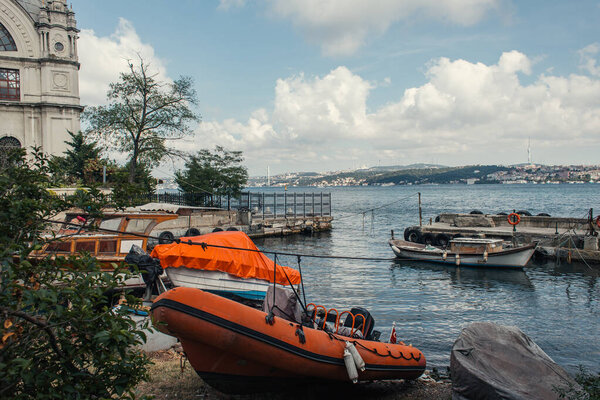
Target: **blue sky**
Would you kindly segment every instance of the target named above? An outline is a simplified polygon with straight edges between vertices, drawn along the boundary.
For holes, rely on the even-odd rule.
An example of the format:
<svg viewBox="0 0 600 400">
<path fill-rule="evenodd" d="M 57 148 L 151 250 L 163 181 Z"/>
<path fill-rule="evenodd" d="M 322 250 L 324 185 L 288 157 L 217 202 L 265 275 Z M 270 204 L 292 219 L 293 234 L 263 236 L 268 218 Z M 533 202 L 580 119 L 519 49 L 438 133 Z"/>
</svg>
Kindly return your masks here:
<svg viewBox="0 0 600 400">
<path fill-rule="evenodd" d="M 549 164 L 599 163 L 600 130 L 600 1 L 420 0 L 263 0 L 179 1 L 131 0 L 126 2 L 107 0 L 101 2 L 73 1 L 80 30 L 81 94 L 83 104 L 101 104 L 108 82 L 115 80 L 135 51 L 142 54 L 165 80 L 188 74 L 195 80 L 202 123 L 196 127 L 194 136 L 174 144 L 190 152 L 219 144 L 244 153 L 251 175 L 262 175 L 269 165 L 272 172 L 339 170 L 362 166 L 433 162 L 449 165 L 525 162 L 527 142 L 530 137 L 534 161 Z M 165 164 L 162 171 L 174 168 Z"/>
</svg>

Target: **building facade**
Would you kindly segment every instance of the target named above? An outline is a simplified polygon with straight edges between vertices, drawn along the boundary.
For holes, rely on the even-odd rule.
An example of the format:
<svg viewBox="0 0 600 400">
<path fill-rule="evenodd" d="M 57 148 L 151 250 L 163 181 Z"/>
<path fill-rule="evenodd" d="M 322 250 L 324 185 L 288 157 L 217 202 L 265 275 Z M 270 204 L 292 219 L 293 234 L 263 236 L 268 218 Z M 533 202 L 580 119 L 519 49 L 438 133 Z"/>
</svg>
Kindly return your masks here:
<svg viewBox="0 0 600 400">
<path fill-rule="evenodd" d="M 47 154 L 61 155 L 66 148 L 65 141 L 69 139 L 68 131 L 77 132 L 80 128 L 80 114 L 82 110 L 79 95 L 79 65 L 77 51 L 77 30 L 74 12 L 68 8 L 66 0 L 0 0 L 0 154 L 10 147 L 22 147 L 26 148 L 39 147 Z"/>
</svg>

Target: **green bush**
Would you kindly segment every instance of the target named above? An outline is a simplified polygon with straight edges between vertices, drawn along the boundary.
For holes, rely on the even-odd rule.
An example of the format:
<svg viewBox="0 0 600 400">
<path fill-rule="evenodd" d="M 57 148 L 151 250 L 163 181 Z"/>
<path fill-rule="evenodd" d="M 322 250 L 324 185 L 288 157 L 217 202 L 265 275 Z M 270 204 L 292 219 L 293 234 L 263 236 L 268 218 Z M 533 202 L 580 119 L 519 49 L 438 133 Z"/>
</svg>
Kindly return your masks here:
<svg viewBox="0 0 600 400">
<path fill-rule="evenodd" d="M 97 192 L 79 193 L 73 199 L 61 200 L 48 192 L 48 162 L 38 151 L 28 157 L 21 151 L 13 154 L 0 175 L 0 398 L 29 399 L 71 399 L 133 397 L 132 389 L 139 382 L 148 378 L 146 368 L 150 360 L 135 346 L 145 341 L 144 331 L 123 310 L 113 308 L 111 295 L 131 273 L 116 266 L 113 273 L 103 272 L 96 259 L 87 255 L 78 257 L 32 259 L 32 253 L 48 241 L 57 239 L 42 235 L 48 219 L 75 203 L 92 214 L 98 213 L 103 205 L 96 201 Z M 130 304 L 136 304 L 140 300 L 124 295 Z"/>
</svg>

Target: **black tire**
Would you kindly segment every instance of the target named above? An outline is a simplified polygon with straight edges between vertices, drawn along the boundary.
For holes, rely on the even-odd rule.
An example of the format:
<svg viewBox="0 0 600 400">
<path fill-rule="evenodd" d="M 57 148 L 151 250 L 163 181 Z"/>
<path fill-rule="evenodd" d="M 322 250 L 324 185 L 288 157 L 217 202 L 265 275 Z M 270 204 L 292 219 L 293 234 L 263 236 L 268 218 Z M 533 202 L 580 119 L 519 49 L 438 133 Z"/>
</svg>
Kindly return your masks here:
<svg viewBox="0 0 600 400">
<path fill-rule="evenodd" d="M 404 233 L 405 240 L 410 242 L 419 243 L 421 242 L 422 236 L 420 230 L 413 228 L 407 228 Z"/>
<path fill-rule="evenodd" d="M 168 244 L 172 243 L 175 239 L 175 238 L 172 232 L 168 231 L 163 231 L 159 236 L 159 244 Z"/>
<path fill-rule="evenodd" d="M 229 231 L 238 231 L 238 229 L 234 227 L 230 227 L 225 230 Z"/>
<path fill-rule="evenodd" d="M 550 217 L 552 216 L 546 213 L 540 213 L 538 214 L 537 215 L 537 216 L 544 217 Z"/>
<path fill-rule="evenodd" d="M 187 237 L 197 236 L 201 235 L 200 231 L 196 228 L 189 228 L 186 232 L 184 236 Z"/>
<path fill-rule="evenodd" d="M 436 242 L 436 238 L 434 234 L 430 233 L 424 233 L 422 236 L 422 243 L 428 245 L 435 245 Z"/>
<path fill-rule="evenodd" d="M 472 210 L 469 214 L 483 215 L 484 213 L 482 211 L 478 210 Z"/>
<path fill-rule="evenodd" d="M 496 214 L 502 216 L 506 216 L 509 214 L 505 212 L 500 212 Z"/>
<path fill-rule="evenodd" d="M 214 232 L 219 232 L 223 231 L 223 229 L 218 227 L 216 228 L 215 228 L 211 231 Z"/>
<path fill-rule="evenodd" d="M 440 215 L 436 216 L 434 221 L 437 223 L 438 222 L 440 222 L 440 216 L 438 216 Z"/>
<path fill-rule="evenodd" d="M 451 239 L 452 238 L 448 235 L 443 233 L 438 233 L 435 238 L 436 242 L 437 245 L 444 248 L 448 246 Z"/>
<path fill-rule="evenodd" d="M 516 212 L 518 214 L 522 216 L 532 216 L 532 214 L 526 210 L 520 210 Z"/>
</svg>

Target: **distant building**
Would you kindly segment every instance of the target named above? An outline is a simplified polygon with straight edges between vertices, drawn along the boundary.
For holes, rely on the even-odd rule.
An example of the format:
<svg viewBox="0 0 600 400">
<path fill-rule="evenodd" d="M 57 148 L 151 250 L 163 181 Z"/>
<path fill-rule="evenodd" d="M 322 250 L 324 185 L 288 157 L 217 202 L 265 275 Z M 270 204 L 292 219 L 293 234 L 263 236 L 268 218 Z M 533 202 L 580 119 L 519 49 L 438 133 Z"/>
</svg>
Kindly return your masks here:
<svg viewBox="0 0 600 400">
<path fill-rule="evenodd" d="M 80 128 L 80 114 L 83 109 L 80 105 L 79 90 L 77 42 L 78 34 L 74 12 L 67 7 L 66 0 L 0 0 L 0 157 L 6 148 L 39 146 L 48 154 L 62 154 L 66 147 L 64 141 L 69 138 L 67 131 L 77 132 Z"/>
</svg>

